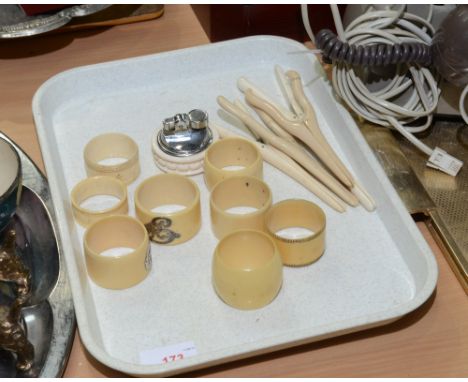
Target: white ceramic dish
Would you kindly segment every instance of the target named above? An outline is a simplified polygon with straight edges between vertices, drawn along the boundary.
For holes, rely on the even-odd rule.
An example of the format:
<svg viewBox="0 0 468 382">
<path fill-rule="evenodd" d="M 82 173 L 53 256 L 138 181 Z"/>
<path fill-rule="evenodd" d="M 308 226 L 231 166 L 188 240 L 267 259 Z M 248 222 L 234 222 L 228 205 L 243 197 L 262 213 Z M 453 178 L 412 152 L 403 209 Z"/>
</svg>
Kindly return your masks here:
<svg viewBox="0 0 468 382">
<path fill-rule="evenodd" d="M 419 307 L 435 289 L 438 271 L 433 255 L 350 116 L 336 100 L 320 66 L 313 55 L 300 53 L 306 49 L 298 42 L 278 37 L 258 36 L 165 53 L 78 68 L 57 75 L 41 86 L 33 99 L 33 111 L 60 229 L 81 338 L 91 354 L 109 367 L 134 375 L 166 376 L 385 324 Z M 193 177 L 201 189 L 202 225 L 200 233 L 187 243 L 171 247 L 152 246 L 153 270 L 140 285 L 121 291 L 106 290 L 94 285 L 87 275 L 82 248 L 83 229 L 73 221 L 69 196 L 72 187 L 86 176 L 82 155 L 84 146 L 92 137 L 105 132 L 121 132 L 130 135 L 140 146 L 141 176 L 129 186 L 130 214 L 134 215 L 133 192 L 142 180 L 160 171 L 153 162 L 151 151 L 151 136 L 164 117 L 196 108 L 206 109 L 213 121 L 233 130 L 232 121 L 216 104 L 216 96 L 222 94 L 231 99 L 242 96 L 236 86 L 236 79 L 244 74 L 258 85 L 282 99 L 274 78 L 274 64 L 299 71 L 307 85 L 306 92 L 317 109 L 319 124 L 339 155 L 375 198 L 378 206 L 376 212 L 370 213 L 359 207 L 340 214 L 327 207 L 303 187 L 265 163 L 264 177 L 272 189 L 274 202 L 290 198 L 305 198 L 321 205 L 327 216 L 327 245 L 325 255 L 314 265 L 302 268 L 284 268 L 284 284 L 277 298 L 269 306 L 253 311 L 238 311 L 223 303 L 216 295 L 211 284 L 211 259 L 217 242 L 210 229 L 208 193 L 201 174 Z"/>
</svg>

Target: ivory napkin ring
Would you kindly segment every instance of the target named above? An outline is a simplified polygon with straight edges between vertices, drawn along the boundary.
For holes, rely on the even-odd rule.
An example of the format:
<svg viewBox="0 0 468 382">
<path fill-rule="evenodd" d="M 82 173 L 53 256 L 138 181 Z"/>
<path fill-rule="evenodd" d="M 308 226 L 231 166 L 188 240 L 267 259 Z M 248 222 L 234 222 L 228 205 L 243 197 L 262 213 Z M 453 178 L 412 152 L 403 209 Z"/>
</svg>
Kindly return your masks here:
<svg viewBox="0 0 468 382">
<path fill-rule="evenodd" d="M 215 291 L 222 300 L 233 307 L 239 309 L 254 309 L 262 307 L 268 304 L 277 296 L 282 284 L 282 264 L 279 252 L 272 238 L 263 232 L 250 230 L 242 230 L 231 233 L 220 241 L 215 250 L 212 266 L 212 280 Z"/>
<path fill-rule="evenodd" d="M 135 208 L 137 217 L 145 226 L 149 234 L 149 239 L 158 244 L 173 245 L 182 243 L 192 238 L 198 231 L 201 225 L 200 194 L 197 185 L 190 179 L 182 175 L 169 173 L 156 175 L 145 180 L 138 186 L 135 192 Z M 174 212 L 153 212 L 155 208 L 168 205 L 184 206 L 182 210 Z"/>
<path fill-rule="evenodd" d="M 107 216 L 128 213 L 128 202 L 126 185 L 118 179 L 107 176 L 94 176 L 96 177 L 87 178 L 75 185 L 71 192 L 71 201 L 73 214 L 78 223 L 83 227 L 87 227 L 91 224 L 100 219 Z M 107 195 L 116 197 L 120 200 L 112 207 L 100 210 L 94 210 L 82 207 L 82 202 L 91 197 L 99 195 Z"/>
<path fill-rule="evenodd" d="M 123 181 L 124 183 L 129 184 L 135 180 L 140 173 L 138 146 L 131 138 L 124 134 L 118 133 L 107 133 L 95 137 L 89 141 L 84 150 L 84 158 L 86 170 L 88 176 L 103 175 L 113 176 Z M 109 165 L 100 163 L 101 161 L 112 158 L 121 158 L 126 161 L 118 164 L 113 164 Z"/>
<path fill-rule="evenodd" d="M 204 177 L 207 188 L 211 191 L 218 182 L 232 176 L 253 176 L 262 179 L 263 175 L 263 159 L 261 154 L 257 147 L 251 142 L 243 138 L 237 137 L 229 137 L 215 142 L 206 150 L 204 161 Z M 235 166 L 239 168 L 235 170 L 230 170 L 226 168 Z"/>
<path fill-rule="evenodd" d="M 123 289 L 128 288 L 137 284 L 146 278 L 152 266 L 148 235 L 143 224 L 134 218 L 126 215 L 113 215 L 99 220 L 92 224 L 85 233 L 84 238 L 84 249 L 85 257 L 88 273 L 92 280 L 98 285 L 104 288 L 113 289 Z M 118 256 L 106 256 L 102 254 L 106 250 L 119 247 L 129 248 L 133 249 L 130 253 Z"/>
<path fill-rule="evenodd" d="M 326 218 L 322 209 L 313 203 L 305 200 L 295 199 L 290 199 L 279 202 L 273 205 L 266 215 L 265 222 L 267 231 L 273 238 L 279 250 L 285 265 L 300 266 L 309 264 L 320 258 L 324 251 L 325 247 L 325 236 Z M 282 229 L 297 227 L 308 229 L 313 233 L 296 239 L 292 238 L 286 238 L 277 234 Z"/>
<path fill-rule="evenodd" d="M 265 231 L 264 222 L 264 217 L 272 202 L 272 196 L 271 191 L 267 184 L 261 180 L 257 178 L 249 176 L 235 176 L 223 180 L 215 185 L 210 196 L 210 211 L 212 230 L 217 238 L 221 239 L 228 234 L 237 230 L 244 229 L 252 229 L 261 231 Z M 256 209 L 255 211 L 243 214 L 230 212 L 228 210 L 235 207 L 252 207 Z"/>
</svg>

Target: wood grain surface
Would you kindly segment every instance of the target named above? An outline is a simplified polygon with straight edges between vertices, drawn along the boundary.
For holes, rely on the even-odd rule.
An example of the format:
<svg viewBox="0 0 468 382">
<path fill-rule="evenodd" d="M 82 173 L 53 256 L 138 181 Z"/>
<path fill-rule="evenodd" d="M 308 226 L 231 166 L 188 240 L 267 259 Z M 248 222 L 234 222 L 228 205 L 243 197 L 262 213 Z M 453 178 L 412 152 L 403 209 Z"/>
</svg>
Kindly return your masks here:
<svg viewBox="0 0 468 382">
<path fill-rule="evenodd" d="M 385 326 L 247 359 L 189 373 L 183 376 L 230 377 L 446 377 L 468 377 L 468 299 L 424 223 L 419 222 L 418 226 L 434 252 L 440 271 L 437 289 L 430 299 L 418 309 L 394 323 Z M 189 5 L 167 5 L 165 13 L 160 19 L 108 28 L 0 42 L 0 129 L 18 143 L 43 170 L 43 164 L 32 117 L 31 100 L 36 90 L 46 79 L 64 70 L 83 65 L 183 48 L 208 43 L 208 38 Z M 77 333 L 64 377 L 106 377 L 123 376 L 93 359 L 82 346 Z"/>
</svg>

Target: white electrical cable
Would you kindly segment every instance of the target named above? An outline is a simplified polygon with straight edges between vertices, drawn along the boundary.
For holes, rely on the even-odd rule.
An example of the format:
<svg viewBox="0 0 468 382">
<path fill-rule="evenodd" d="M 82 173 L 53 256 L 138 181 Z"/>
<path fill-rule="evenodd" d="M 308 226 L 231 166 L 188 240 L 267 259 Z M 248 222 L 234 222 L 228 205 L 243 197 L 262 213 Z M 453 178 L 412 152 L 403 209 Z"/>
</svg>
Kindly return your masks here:
<svg viewBox="0 0 468 382">
<path fill-rule="evenodd" d="M 406 128 L 405 125 L 425 116 L 427 120 L 424 125 L 416 127 L 416 131 L 422 131 L 430 126 L 431 116 L 437 106 L 437 102 L 440 91 L 436 81 L 432 75 L 426 68 L 418 67 L 409 67 L 405 70 L 397 71 L 387 85 L 380 89 L 374 90 L 356 73 L 354 69 L 345 64 L 338 64 L 333 66 L 333 84 L 337 93 L 357 114 L 370 121 L 379 125 L 395 127 L 395 123 L 400 126 L 397 130 L 405 129 L 410 133 L 415 132 L 414 128 Z M 432 41 L 432 36 L 418 28 L 413 22 L 424 25 L 429 33 L 434 30 L 426 20 L 417 16 L 397 11 L 370 11 L 354 20 L 344 32 L 343 39 L 352 44 L 365 45 L 379 43 L 392 44 L 417 41 L 426 43 Z M 341 20 L 336 16 L 336 23 L 341 24 Z M 387 117 L 393 118 L 391 124 Z M 393 20 L 393 24 L 388 23 Z"/>
<path fill-rule="evenodd" d="M 302 21 L 308 35 L 312 43 L 315 45 L 315 38 L 310 25 L 308 13 L 308 5 L 306 4 L 301 4 L 301 11 Z"/>
<path fill-rule="evenodd" d="M 447 168 L 455 161 L 460 162 L 441 150 L 436 148 L 438 154 L 443 156 L 442 160 L 433 157 L 436 152 L 418 139 L 412 134 L 424 131 L 432 124 L 433 114 L 436 108 L 440 92 L 437 82 L 429 69 L 417 66 L 403 65 L 396 67 L 394 73 L 378 72 L 379 68 L 360 67 L 356 68 L 345 63 L 334 63 L 332 73 L 332 84 L 337 94 L 356 114 L 373 123 L 396 129 L 416 147 L 429 156 L 429 164 L 439 169 L 453 174 L 452 168 Z M 370 10 L 354 19 L 344 30 L 337 5 L 330 5 L 335 24 L 340 40 L 354 45 L 366 45 L 383 44 L 392 45 L 400 43 L 420 43 L 431 44 L 434 29 L 430 23 L 433 11 L 431 5 L 426 18 L 406 12 L 404 6 L 393 9 Z M 309 24 L 304 22 L 306 30 L 312 31 Z M 422 121 L 418 126 L 414 126 L 414 121 Z M 467 116 L 464 108 L 462 115 Z"/>
<path fill-rule="evenodd" d="M 468 115 L 466 109 L 464 105 L 466 96 L 467 96 L 468 92 L 468 84 L 467 84 L 461 94 L 459 102 L 459 107 L 460 113 L 466 124 L 468 124 Z"/>
<path fill-rule="evenodd" d="M 337 4 L 331 4 L 330 6 L 335 24 L 336 29 L 337 31 L 338 37 L 344 41 L 345 37 L 344 30 L 339 11 L 338 6 Z"/>
</svg>

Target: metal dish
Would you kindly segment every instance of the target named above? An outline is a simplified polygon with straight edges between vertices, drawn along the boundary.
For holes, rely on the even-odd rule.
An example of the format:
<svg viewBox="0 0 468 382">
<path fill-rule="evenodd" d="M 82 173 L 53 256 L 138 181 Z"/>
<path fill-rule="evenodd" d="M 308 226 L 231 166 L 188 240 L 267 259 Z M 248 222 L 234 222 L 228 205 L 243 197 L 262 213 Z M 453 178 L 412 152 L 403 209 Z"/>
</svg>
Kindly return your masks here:
<svg viewBox="0 0 468 382">
<path fill-rule="evenodd" d="M 12 144 L 19 154 L 21 161 L 23 173 L 23 189 L 20 203 L 17 209 L 16 216 L 10 224 L 16 231 L 17 252 L 32 273 L 32 296 L 28 305 L 21 310 L 29 341 L 33 344 L 35 352 L 34 366 L 27 372 L 18 372 L 15 367 L 15 358 L 10 352 L 0 351 L 0 377 L 58 377 L 62 375 L 70 352 L 75 326 L 75 320 L 73 304 L 64 263 L 61 256 L 62 246 L 56 230 L 57 224 L 51 202 L 48 184 L 46 179 L 26 154 L 6 136 L 0 132 L 0 136 Z"/>
<path fill-rule="evenodd" d="M 63 9 L 53 14 L 46 14 L 34 16 L 30 16 L 26 15 L 19 5 L 13 4 L 8 5 L 2 5 L 0 8 L 0 38 L 13 38 L 30 36 L 47 32 L 61 27 L 65 25 L 75 17 L 80 17 L 90 15 L 98 12 L 110 6 L 110 4 L 90 4 L 78 5 Z"/>
</svg>

